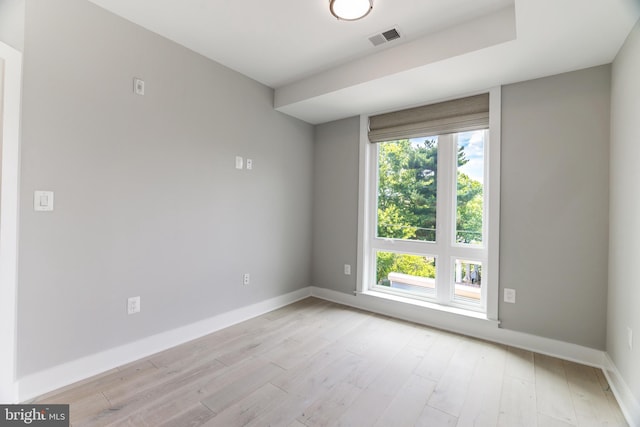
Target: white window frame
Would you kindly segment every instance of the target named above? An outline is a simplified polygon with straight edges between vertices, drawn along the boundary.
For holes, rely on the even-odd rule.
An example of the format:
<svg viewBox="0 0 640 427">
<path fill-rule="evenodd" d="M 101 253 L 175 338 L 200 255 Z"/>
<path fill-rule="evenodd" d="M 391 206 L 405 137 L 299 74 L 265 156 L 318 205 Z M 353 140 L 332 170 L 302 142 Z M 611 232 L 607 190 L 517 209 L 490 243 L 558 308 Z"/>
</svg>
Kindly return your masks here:
<svg viewBox="0 0 640 427">
<path fill-rule="evenodd" d="M 484 189 L 485 195 L 483 248 L 457 244 L 450 240 L 456 238 L 450 233 L 452 221 L 455 225 L 454 193 L 445 186 L 455 185 L 455 167 L 448 168 L 449 177 L 438 180 L 437 231 L 436 243 L 417 241 L 401 241 L 375 238 L 376 228 L 375 213 L 377 209 L 377 179 L 371 179 L 377 175 L 377 144 L 370 143 L 368 139 L 368 118 L 371 114 L 361 115 L 359 169 L 360 184 L 359 192 L 358 265 L 357 292 L 387 299 L 394 292 L 390 290 L 383 292 L 375 289 L 375 250 L 386 250 L 403 253 L 425 253 L 437 258 L 439 276 L 436 286 L 448 288 L 453 292 L 454 271 L 453 266 L 455 258 L 482 262 L 483 290 L 480 305 L 468 305 L 461 302 L 455 302 L 440 290 L 438 300 L 427 298 L 428 304 L 420 304 L 421 297 L 401 298 L 402 301 L 436 309 L 477 317 L 479 311 L 490 320 L 498 320 L 499 277 L 500 152 L 500 123 L 501 111 L 500 106 L 501 94 L 500 87 L 490 89 L 489 137 L 485 144 L 485 176 Z M 453 164 L 457 144 L 442 144 L 438 143 L 439 171 L 445 162 Z M 434 247 L 433 252 L 428 251 L 427 247 Z M 407 295 L 398 293 L 399 298 Z M 441 223 L 446 220 L 449 225 Z"/>
</svg>

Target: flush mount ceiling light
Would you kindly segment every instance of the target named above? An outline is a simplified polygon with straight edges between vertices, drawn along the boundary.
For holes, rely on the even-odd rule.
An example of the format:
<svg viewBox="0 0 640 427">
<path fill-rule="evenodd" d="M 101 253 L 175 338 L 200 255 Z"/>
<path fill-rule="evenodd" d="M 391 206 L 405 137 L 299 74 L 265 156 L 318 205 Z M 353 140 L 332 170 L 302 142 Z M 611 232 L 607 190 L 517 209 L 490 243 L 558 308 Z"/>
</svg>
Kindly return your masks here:
<svg viewBox="0 0 640 427">
<path fill-rule="evenodd" d="M 354 21 L 362 18 L 369 14 L 373 7 L 373 0 L 330 0 L 330 10 L 333 16 L 340 20 L 350 21 Z"/>
</svg>

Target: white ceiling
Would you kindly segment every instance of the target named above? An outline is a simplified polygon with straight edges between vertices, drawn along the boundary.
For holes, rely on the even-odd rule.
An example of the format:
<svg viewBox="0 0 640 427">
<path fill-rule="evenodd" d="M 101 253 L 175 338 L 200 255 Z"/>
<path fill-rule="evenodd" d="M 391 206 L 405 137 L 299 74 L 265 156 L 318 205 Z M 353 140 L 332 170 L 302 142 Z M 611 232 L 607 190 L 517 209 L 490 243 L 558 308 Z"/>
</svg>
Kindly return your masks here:
<svg viewBox="0 0 640 427">
<path fill-rule="evenodd" d="M 311 123 L 319 123 L 355 115 L 393 109 L 486 89 L 492 86 L 525 80 L 611 62 L 640 14 L 640 0 L 514 0 L 486 0 L 374 0 L 373 12 L 361 21 L 352 22 L 338 21 L 329 14 L 328 0 L 89 0 L 104 8 L 275 89 L 275 106 L 278 110 Z M 368 41 L 368 37 L 393 27 L 398 28 L 403 38 L 375 47 Z"/>
</svg>

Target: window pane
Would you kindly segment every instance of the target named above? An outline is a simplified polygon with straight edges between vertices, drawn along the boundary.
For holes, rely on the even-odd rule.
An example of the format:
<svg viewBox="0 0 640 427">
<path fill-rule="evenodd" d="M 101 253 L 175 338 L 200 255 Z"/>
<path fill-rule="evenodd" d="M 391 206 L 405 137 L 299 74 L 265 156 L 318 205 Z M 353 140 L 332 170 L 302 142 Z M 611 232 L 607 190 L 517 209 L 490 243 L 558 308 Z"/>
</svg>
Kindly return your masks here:
<svg viewBox="0 0 640 427">
<path fill-rule="evenodd" d="M 456 242 L 475 245 L 481 245 L 483 236 L 483 211 L 484 189 L 484 143 L 485 130 L 466 132 L 457 134 L 457 178 L 456 227 L 455 238 Z"/>
<path fill-rule="evenodd" d="M 378 285 L 416 294 L 435 294 L 435 280 L 436 266 L 434 257 L 378 251 L 376 254 L 376 271 L 377 275 L 376 280 Z"/>
<path fill-rule="evenodd" d="M 437 136 L 428 138 L 416 138 L 385 142 L 378 144 L 378 190 L 377 213 L 377 236 L 383 238 L 429 241 L 434 242 L 436 232 L 437 160 Z"/>
<path fill-rule="evenodd" d="M 472 302 L 479 303 L 481 299 L 482 279 L 482 263 L 479 262 L 456 259 L 454 268 L 455 274 L 455 282 L 454 299 Z"/>
</svg>

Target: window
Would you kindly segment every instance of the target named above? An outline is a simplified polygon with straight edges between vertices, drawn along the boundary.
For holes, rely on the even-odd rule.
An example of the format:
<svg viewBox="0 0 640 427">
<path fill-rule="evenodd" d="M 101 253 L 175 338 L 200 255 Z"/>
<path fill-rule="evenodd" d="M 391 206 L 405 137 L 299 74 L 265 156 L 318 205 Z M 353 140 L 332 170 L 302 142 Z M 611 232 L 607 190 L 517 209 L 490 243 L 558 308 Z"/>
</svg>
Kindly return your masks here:
<svg viewBox="0 0 640 427">
<path fill-rule="evenodd" d="M 497 187 L 489 184 L 497 175 L 489 170 L 492 146 L 489 115 L 489 93 L 476 96 L 377 116 L 369 117 L 369 139 L 364 148 L 367 159 L 365 163 L 366 196 L 364 201 L 363 290 L 406 297 L 486 313 L 489 294 L 497 296 L 497 280 L 493 279 L 493 286 L 488 285 L 487 277 L 491 277 L 496 242 L 495 235 L 490 235 L 490 206 L 495 203 Z"/>
</svg>

